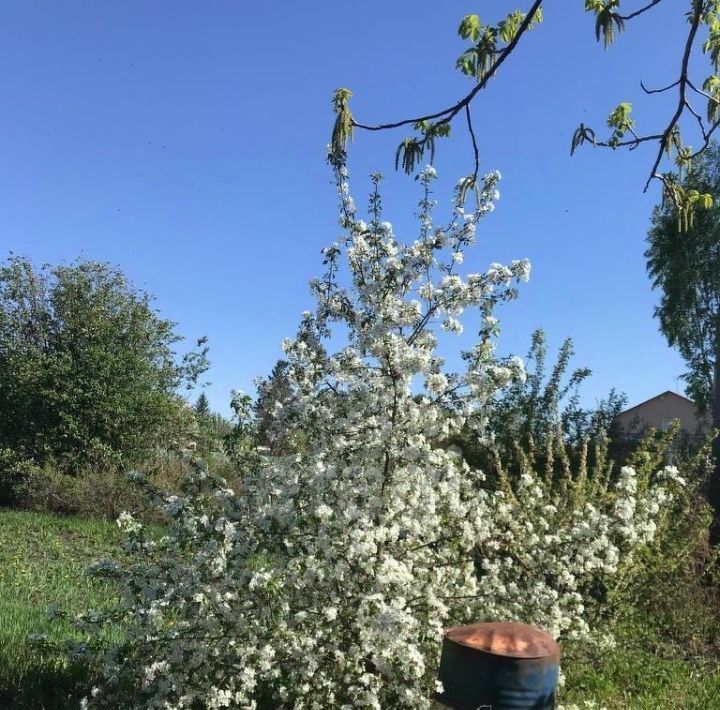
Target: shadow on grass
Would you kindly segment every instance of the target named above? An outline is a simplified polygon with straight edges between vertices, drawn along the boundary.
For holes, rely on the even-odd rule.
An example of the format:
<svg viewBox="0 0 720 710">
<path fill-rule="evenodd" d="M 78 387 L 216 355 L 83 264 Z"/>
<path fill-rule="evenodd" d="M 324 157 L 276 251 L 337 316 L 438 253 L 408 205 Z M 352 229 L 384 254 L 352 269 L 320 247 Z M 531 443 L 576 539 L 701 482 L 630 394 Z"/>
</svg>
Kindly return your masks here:
<svg viewBox="0 0 720 710">
<path fill-rule="evenodd" d="M 4 710 L 63 710 L 71 708 L 77 710 L 81 699 L 88 693 L 93 684 L 93 678 L 97 676 L 97 671 L 84 662 L 69 663 L 59 655 L 38 652 L 31 657 L 16 659 L 4 657 L 0 660 L 0 707 Z"/>
</svg>

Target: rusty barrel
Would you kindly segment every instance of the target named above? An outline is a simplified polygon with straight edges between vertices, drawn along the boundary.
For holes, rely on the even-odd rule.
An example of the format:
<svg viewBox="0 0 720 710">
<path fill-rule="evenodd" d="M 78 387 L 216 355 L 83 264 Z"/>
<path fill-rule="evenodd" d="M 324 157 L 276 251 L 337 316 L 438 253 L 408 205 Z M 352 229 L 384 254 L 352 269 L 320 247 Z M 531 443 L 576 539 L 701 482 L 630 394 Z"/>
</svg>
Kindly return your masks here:
<svg viewBox="0 0 720 710">
<path fill-rule="evenodd" d="M 441 703 L 456 710 L 477 710 L 482 707 L 497 710 L 548 710 L 554 708 L 559 672 L 560 649 L 555 640 L 548 634 L 533 626 L 511 622 L 494 622 L 455 627 L 446 632 L 443 643 L 439 675 L 444 688 L 438 699 Z"/>
</svg>

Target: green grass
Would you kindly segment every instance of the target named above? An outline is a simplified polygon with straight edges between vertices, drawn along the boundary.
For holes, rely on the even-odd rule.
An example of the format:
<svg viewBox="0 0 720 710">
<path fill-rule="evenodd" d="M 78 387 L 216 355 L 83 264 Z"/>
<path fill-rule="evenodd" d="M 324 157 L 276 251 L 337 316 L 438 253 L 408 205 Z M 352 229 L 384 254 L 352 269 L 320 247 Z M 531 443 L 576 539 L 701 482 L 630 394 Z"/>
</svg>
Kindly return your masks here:
<svg viewBox="0 0 720 710">
<path fill-rule="evenodd" d="M 88 579 L 84 572 L 87 563 L 117 551 L 120 534 L 115 525 L 98 521 L 0 509 L 0 710 L 21 710 L 75 708 L 92 683 L 93 669 L 81 664 L 70 665 L 61 654 L 41 652 L 29 643 L 28 635 L 39 632 L 59 640 L 73 636 L 68 624 L 48 621 L 47 606 L 54 603 L 71 613 L 107 604 L 114 591 L 105 584 Z M 631 710 L 720 710 L 720 643 L 716 612 L 703 601 L 680 592 L 667 602 L 666 609 L 643 614 L 636 612 L 616 627 L 617 648 L 602 652 L 587 648 L 564 648 L 563 669 L 568 677 L 561 701 L 568 704 L 591 700 L 609 710 L 624 708 Z"/>
<path fill-rule="evenodd" d="M 563 666 L 567 678 L 563 698 L 564 703 L 580 703 L 585 700 L 594 700 L 599 707 L 638 710 L 720 710 L 720 661 L 715 654 L 688 654 L 686 649 L 663 641 L 657 642 L 657 637 L 648 628 L 630 628 L 617 630 L 617 647 L 611 651 L 569 650 Z"/>
<path fill-rule="evenodd" d="M 24 710 L 77 707 L 78 697 L 87 692 L 92 670 L 80 663 L 70 665 L 61 654 L 41 651 L 29 643 L 28 636 L 34 633 L 44 634 L 53 639 L 77 638 L 66 622 L 49 620 L 47 610 L 51 603 L 71 613 L 107 604 L 113 592 L 105 583 L 89 579 L 85 574 L 86 565 L 92 561 L 117 551 L 120 534 L 115 525 L 98 521 L 0 509 L 0 708 Z"/>
</svg>

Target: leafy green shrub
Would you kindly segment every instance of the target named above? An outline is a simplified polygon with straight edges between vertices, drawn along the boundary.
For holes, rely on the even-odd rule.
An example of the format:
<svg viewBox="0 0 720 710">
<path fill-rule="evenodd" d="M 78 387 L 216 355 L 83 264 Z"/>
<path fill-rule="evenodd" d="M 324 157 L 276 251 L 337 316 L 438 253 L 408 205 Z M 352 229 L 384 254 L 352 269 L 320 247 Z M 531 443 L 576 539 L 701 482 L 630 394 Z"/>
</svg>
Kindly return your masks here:
<svg viewBox="0 0 720 710">
<path fill-rule="evenodd" d="M 616 618 L 634 620 L 648 614 L 663 622 L 665 640 L 675 640 L 689 648 L 720 643 L 720 577 L 718 565 L 718 550 L 710 547 L 709 534 L 712 511 L 703 493 L 713 468 L 710 442 L 694 453 L 683 452 L 678 458 L 676 443 L 681 433 L 676 425 L 665 433 L 649 432 L 630 459 L 643 480 L 648 480 L 652 470 L 661 462 L 676 459 L 687 480 L 687 485 L 663 509 L 657 521 L 658 528 L 654 541 L 643 549 L 619 583 L 608 601 Z"/>
<path fill-rule="evenodd" d="M 154 447 L 177 435 L 178 427 L 187 416 L 177 393 L 180 387 L 194 383 L 207 366 L 205 348 L 201 345 L 180 358 L 174 349 L 180 340 L 173 323 L 158 316 L 148 294 L 133 287 L 121 272 L 104 263 L 81 261 L 69 266 L 36 267 L 26 258 L 12 256 L 0 270 L 0 446 L 41 465 L 50 461 L 67 472 L 87 466 L 130 463 L 143 459 Z"/>
<path fill-rule="evenodd" d="M 16 504 L 20 495 L 20 489 L 25 483 L 38 469 L 31 460 L 24 459 L 8 449 L 0 448 L 0 506 Z"/>
<path fill-rule="evenodd" d="M 27 510 L 102 519 L 114 522 L 122 512 L 130 512 L 146 523 L 155 523 L 161 517 L 145 495 L 132 482 L 128 473 L 116 467 L 108 466 L 102 469 L 91 468 L 77 470 L 71 475 L 49 464 L 42 467 L 28 466 L 22 468 L 22 477 L 15 479 L 12 502 L 15 507 Z M 170 495 L 180 493 L 181 483 L 186 474 L 183 454 L 168 450 L 158 452 L 146 461 L 145 471 L 152 484 Z M 234 465 L 221 454 L 213 454 L 208 458 L 214 469 L 233 483 L 237 482 L 238 472 Z"/>
<path fill-rule="evenodd" d="M 113 521 L 124 511 L 132 511 L 146 520 L 149 509 L 147 502 L 130 482 L 127 476 L 114 468 L 92 469 L 71 475 L 45 465 L 32 471 L 17 489 L 15 500 L 16 506 L 32 511 L 100 518 Z"/>
<path fill-rule="evenodd" d="M 469 464 L 484 471 L 491 482 L 496 482 L 501 473 L 516 479 L 525 470 L 542 471 L 557 478 L 568 477 L 570 464 L 576 467 L 597 463 L 600 469 L 609 455 L 613 457 L 617 450 L 614 439 L 613 421 L 626 402 L 625 396 L 613 390 L 593 408 L 580 407 L 580 386 L 592 374 L 588 368 L 569 369 L 574 347 L 570 338 L 563 342 L 552 367 L 548 371 L 546 335 L 541 328 L 533 333 L 531 346 L 525 359 L 526 378 L 516 378 L 492 397 L 484 408 L 468 419 L 462 431 L 449 439 L 448 444 L 458 446 Z"/>
</svg>

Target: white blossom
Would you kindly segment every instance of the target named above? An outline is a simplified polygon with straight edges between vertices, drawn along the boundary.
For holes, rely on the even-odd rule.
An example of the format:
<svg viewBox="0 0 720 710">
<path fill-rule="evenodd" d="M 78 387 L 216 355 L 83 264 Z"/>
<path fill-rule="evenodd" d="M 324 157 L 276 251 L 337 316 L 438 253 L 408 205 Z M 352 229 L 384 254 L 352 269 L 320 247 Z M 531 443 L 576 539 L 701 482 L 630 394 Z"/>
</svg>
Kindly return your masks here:
<svg viewBox="0 0 720 710">
<path fill-rule="evenodd" d="M 593 581 L 614 575 L 639 545 L 655 535 L 655 517 L 681 478 L 669 468 L 650 491 L 640 490 L 634 469 L 624 467 L 617 482 L 602 498 L 574 503 L 553 496 L 540 474 L 527 470 L 512 493 L 489 488 L 483 473 L 470 467 L 459 452 L 444 445 L 466 425 L 468 410 L 491 416 L 488 406 L 498 389 L 525 375 L 520 358 L 496 359 L 491 341 L 481 341 L 464 354 L 464 369 L 450 373 L 437 350 L 439 329 L 461 333 L 460 315 L 473 310 L 494 330 L 493 305 L 515 297 L 515 285 L 529 276 L 529 262 L 492 263 L 487 272 L 461 276 L 440 265 L 460 263 L 477 225 L 493 208 L 500 173 L 491 173 L 474 187 L 459 183 L 450 227 L 435 228 L 430 187 L 437 174 L 430 165 L 421 172 L 420 238 L 408 244 L 400 243 L 376 206 L 366 222 L 357 221 L 344 165 L 337 176 L 344 237 L 324 251 L 327 275 L 310 283 L 317 307 L 303 316 L 297 338 L 283 341 L 293 402 L 277 411 L 278 424 L 286 440 L 301 442 L 290 455 L 251 460 L 235 492 L 198 463 L 185 484 L 189 493 L 164 499 L 165 526 L 162 536 L 147 533 L 127 512 L 117 522 L 129 535 L 130 565 L 107 571 L 122 578 L 123 653 L 109 653 L 103 668 L 106 680 L 88 706 L 112 706 L 113 682 L 129 683 L 135 708 L 254 707 L 262 693 L 269 706 L 293 708 L 430 708 L 436 685 L 437 662 L 443 630 L 461 620 L 505 619 L 537 624 L 557 636 L 592 638 L 587 591 Z M 328 355 L 308 345 L 331 334 L 338 336 L 340 350 Z"/>
</svg>

